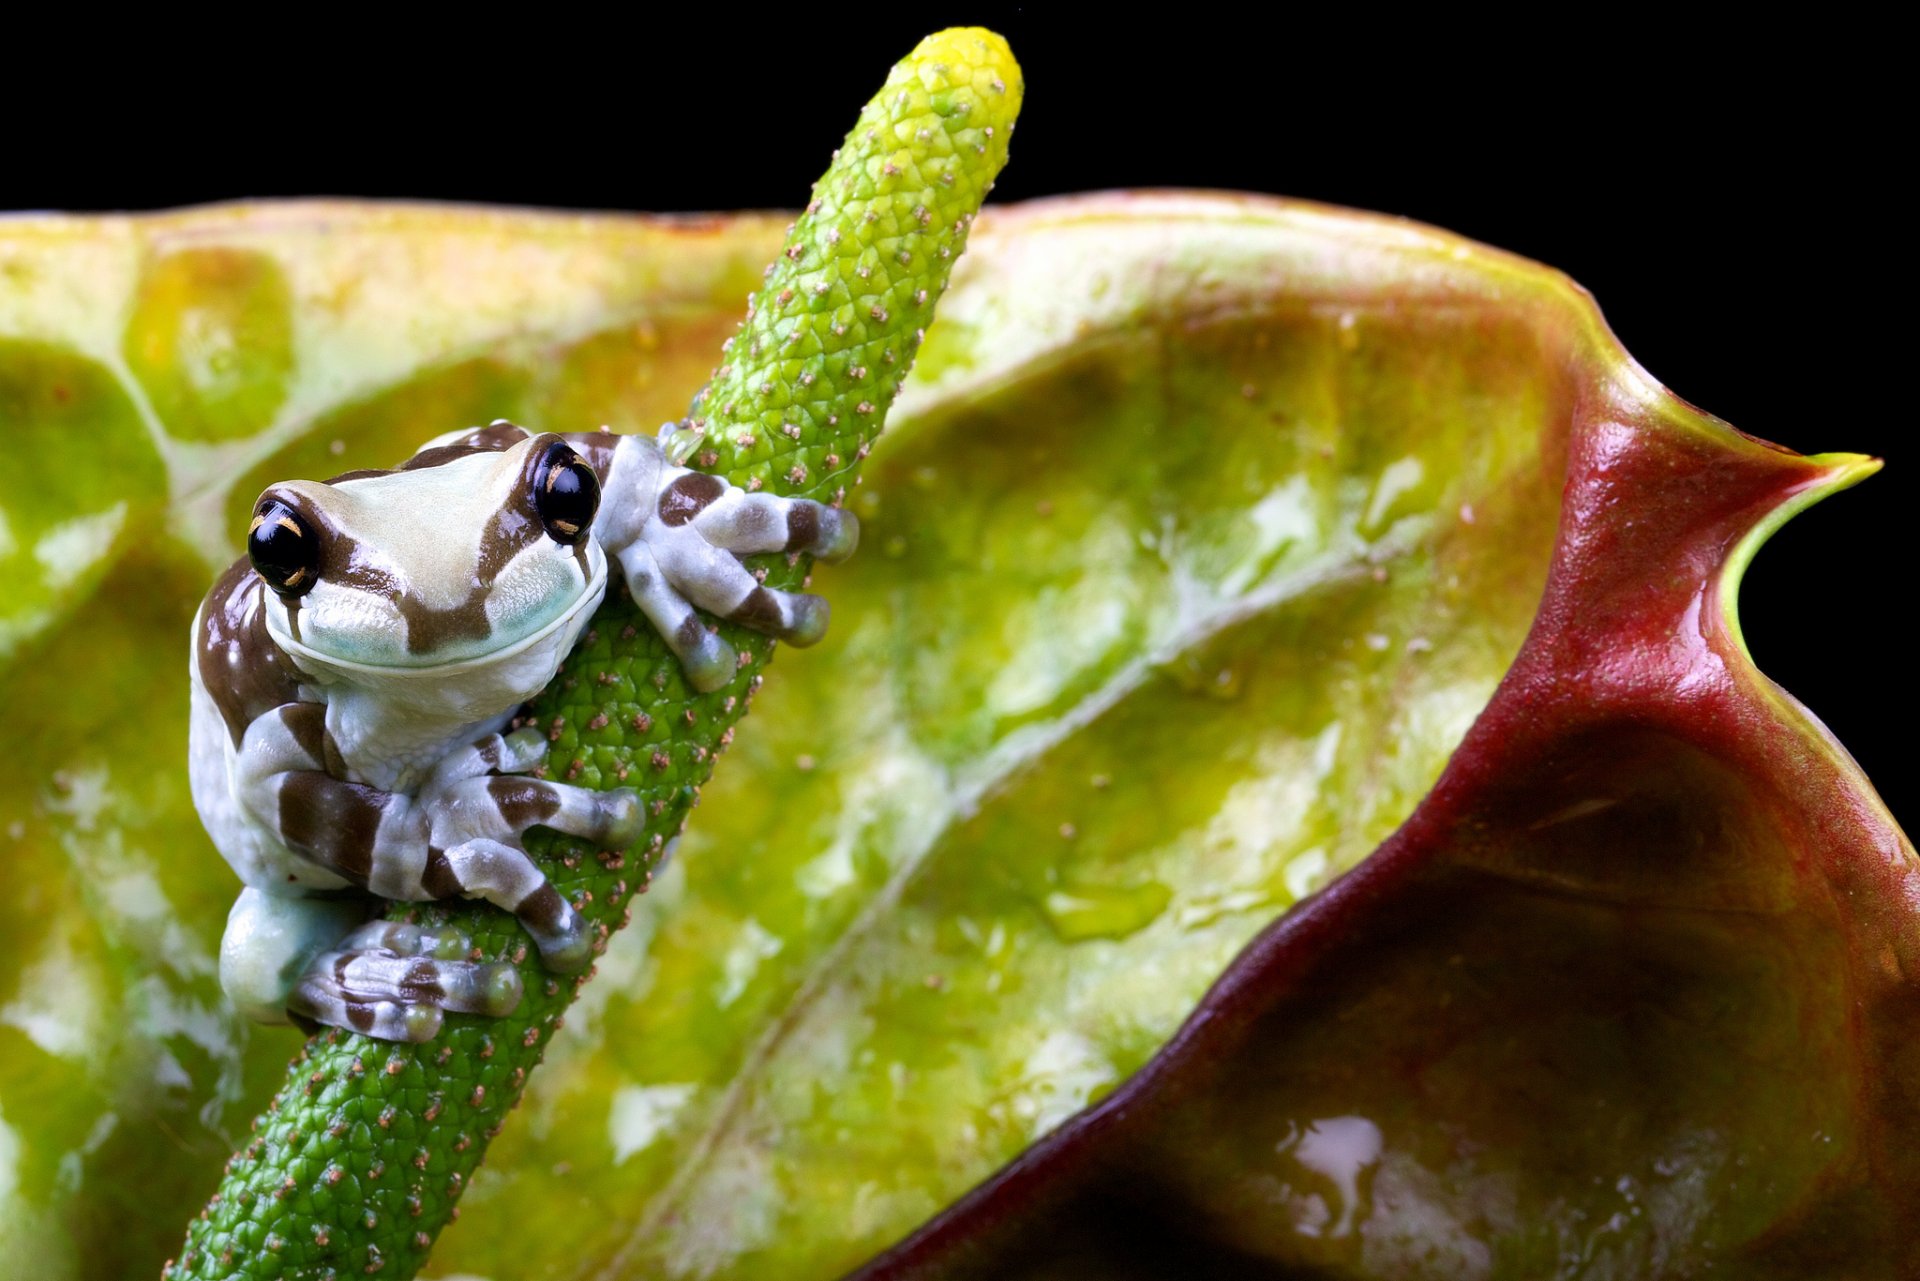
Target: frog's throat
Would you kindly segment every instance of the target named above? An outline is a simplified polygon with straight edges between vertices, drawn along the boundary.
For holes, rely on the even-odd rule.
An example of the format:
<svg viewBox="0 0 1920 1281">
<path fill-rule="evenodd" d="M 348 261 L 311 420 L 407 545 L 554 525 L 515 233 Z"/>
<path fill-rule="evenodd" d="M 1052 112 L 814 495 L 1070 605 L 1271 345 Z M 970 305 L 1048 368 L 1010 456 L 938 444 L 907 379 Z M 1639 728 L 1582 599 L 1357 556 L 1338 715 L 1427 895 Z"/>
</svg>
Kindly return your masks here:
<svg viewBox="0 0 1920 1281">
<path fill-rule="evenodd" d="M 607 561 L 596 545 L 589 561 L 593 575 L 566 609 L 543 627 L 507 647 L 449 662 L 422 665 L 368 664 L 343 659 L 307 647 L 282 629 L 283 611 L 263 610 L 270 639 L 301 669 L 311 674 L 329 671 L 350 674 L 358 672 L 385 678 L 416 677 L 442 679 L 500 664 L 548 642 L 557 633 L 581 621 L 581 614 L 598 606 L 607 585 Z"/>
</svg>

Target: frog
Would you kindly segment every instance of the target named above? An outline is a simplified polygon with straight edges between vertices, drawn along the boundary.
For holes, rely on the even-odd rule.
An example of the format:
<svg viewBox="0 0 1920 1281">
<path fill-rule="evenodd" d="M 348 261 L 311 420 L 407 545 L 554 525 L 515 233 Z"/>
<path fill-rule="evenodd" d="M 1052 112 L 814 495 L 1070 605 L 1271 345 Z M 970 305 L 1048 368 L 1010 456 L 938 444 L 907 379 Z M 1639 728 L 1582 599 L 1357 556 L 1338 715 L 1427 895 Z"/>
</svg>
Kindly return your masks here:
<svg viewBox="0 0 1920 1281">
<path fill-rule="evenodd" d="M 462 931 L 383 919 L 387 903 L 477 898 L 515 915 L 551 973 L 576 973 L 590 962 L 592 934 L 525 849 L 525 831 L 537 825 L 620 850 L 641 836 L 645 814 L 633 788 L 599 791 L 537 777 L 548 740 L 515 716 L 555 676 L 617 577 L 700 691 L 723 687 L 741 664 L 712 619 L 727 619 L 801 647 L 824 637 L 830 613 L 822 596 L 768 589 L 741 559 L 753 553 L 805 553 L 831 563 L 858 546 L 858 518 L 838 506 L 750 491 L 677 464 L 663 442 L 673 433 L 543 432 L 500 420 L 435 436 L 398 467 L 269 485 L 253 505 L 245 552 L 214 582 L 191 624 L 189 769 L 192 797 L 209 837 L 242 882 L 219 946 L 219 981 L 237 1011 L 261 1023 L 343 1028 L 390 1042 L 431 1041 L 450 1012 L 497 1017 L 513 1012 L 524 992 L 514 964 L 479 959 Z"/>
</svg>

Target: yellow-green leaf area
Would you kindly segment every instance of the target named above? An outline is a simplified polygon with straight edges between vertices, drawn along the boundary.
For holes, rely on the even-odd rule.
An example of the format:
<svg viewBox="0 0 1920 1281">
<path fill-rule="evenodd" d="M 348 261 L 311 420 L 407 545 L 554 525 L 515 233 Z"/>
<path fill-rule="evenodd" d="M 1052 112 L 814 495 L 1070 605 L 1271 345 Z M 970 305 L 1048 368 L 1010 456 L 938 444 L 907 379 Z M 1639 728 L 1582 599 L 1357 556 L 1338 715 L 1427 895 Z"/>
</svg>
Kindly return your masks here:
<svg viewBox="0 0 1920 1281">
<path fill-rule="evenodd" d="M 295 361 L 293 299 L 286 275 L 270 255 L 229 245 L 163 250 L 147 260 L 142 270 L 123 347 L 126 363 L 143 386 L 157 413 L 174 435 L 186 440 L 220 440 L 253 435 L 270 423 L 287 396 Z"/>
<path fill-rule="evenodd" d="M 1438 270 L 1448 307 L 1408 309 L 1401 280 L 1319 281 L 1315 222 L 1273 209 L 1196 202 L 1128 220 L 1108 206 L 1028 212 L 998 235 L 986 223 L 930 343 L 1000 334 L 910 393 L 854 504 L 865 523 L 861 558 L 824 575 L 839 627 L 815 661 L 783 663 L 690 828 L 681 855 L 643 911 L 645 955 L 617 942 L 608 963 L 632 965 L 640 992 L 613 987 L 602 1025 L 607 1054 L 548 1068 L 575 1084 L 534 1099 L 536 1123 L 501 1140 L 518 1155 L 474 1186 L 467 1220 L 443 1242 L 443 1264 L 480 1272 L 516 1249 L 503 1217 L 534 1177 L 586 1143 L 604 1155 L 566 1176 L 583 1204 L 645 1205 L 634 1221 L 572 1226 L 636 1275 L 834 1276 L 890 1242 L 1143 1063 L 1258 926 L 1369 852 L 1417 803 L 1516 650 L 1541 590 L 1557 510 L 1551 421 L 1572 391 L 1558 366 L 1535 359 L 1558 280 L 1538 272 L 1538 312 L 1494 305 L 1448 242 L 1411 244 L 1390 271 Z M 528 1262 L 554 1276 L 595 1276 L 590 1266 Z"/>
<path fill-rule="evenodd" d="M 166 494 L 159 461 L 139 413 L 109 368 L 61 344 L 0 334 L 0 420 L 20 461 L 0 503 L 0 660 L 48 626 L 95 584 L 123 543 L 151 536 L 153 522 L 163 514 Z"/>
<path fill-rule="evenodd" d="M 1520 646 L 1544 579 L 1557 514 L 1560 434 L 1594 322 L 1557 274 L 1405 224 L 1255 200 L 1098 197 L 987 216 L 851 504 L 866 524 L 861 555 L 813 575 L 836 611 L 825 645 L 779 659 L 672 860 L 639 900 L 436 1250 L 429 1277 L 835 1277 L 896 1239 L 1147 1060 L 1253 932 L 1371 851 L 1422 796 Z M 293 1033 L 247 1027 L 224 1009 L 210 963 L 235 882 L 193 820 L 185 776 L 185 623 L 266 480 L 391 464 L 428 436 L 500 415 L 550 430 L 649 430 L 682 414 L 780 240 L 784 218 L 680 222 L 466 210 L 287 205 L 6 226 L 0 260 L 34 262 L 46 305 L 0 310 L 0 351 L 73 353 L 180 442 L 140 475 L 95 470 L 82 505 L 171 501 L 59 626 L 15 650 L 0 675 L 14 731 L 43 746 L 0 786 L 16 888 L 1 907 L 0 1266 L 51 1278 L 143 1275 L 167 1257 L 298 1042 Z M 196 251 L 270 260 L 289 283 L 283 394 L 244 432 L 174 421 L 144 374 L 117 373 L 97 316 L 140 314 L 158 245 L 190 237 Z M 168 305 L 251 324 L 243 272 L 192 276 Z M 67 1040 L 48 1032 L 47 1009 L 72 1011 Z M 0 489 L 10 519 L 26 486 Z"/>
</svg>

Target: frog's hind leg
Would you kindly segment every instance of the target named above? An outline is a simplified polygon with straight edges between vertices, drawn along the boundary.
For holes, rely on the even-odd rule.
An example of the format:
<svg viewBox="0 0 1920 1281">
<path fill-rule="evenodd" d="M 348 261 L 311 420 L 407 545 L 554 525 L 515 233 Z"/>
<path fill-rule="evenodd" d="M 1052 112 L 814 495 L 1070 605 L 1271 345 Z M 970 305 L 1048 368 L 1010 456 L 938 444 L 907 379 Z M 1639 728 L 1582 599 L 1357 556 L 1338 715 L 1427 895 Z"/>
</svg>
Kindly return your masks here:
<svg viewBox="0 0 1920 1281">
<path fill-rule="evenodd" d="M 287 1007 L 298 1020 L 345 1028 L 384 1040 L 416 1042 L 431 1040 L 440 1030 L 445 1010 L 499 1017 L 513 1012 L 522 996 L 522 982 L 512 964 L 468 962 L 470 939 L 452 927 L 434 929 L 377 920 L 355 930 L 311 963 L 292 988 Z"/>
<path fill-rule="evenodd" d="M 457 930 L 433 930 L 382 921 L 366 922 L 371 900 L 291 897 L 246 887 L 235 902 L 221 949 L 220 983 L 241 1013 L 261 1022 L 336 1026 L 388 1040 L 429 1040 L 439 1029 L 443 1009 L 503 1016 L 518 1005 L 521 979 L 512 965 L 468 961 L 469 940 Z"/>
<path fill-rule="evenodd" d="M 288 1021 L 289 994 L 315 957 L 333 947 L 368 917 L 369 901 L 355 898 L 312 898 L 274 894 L 245 885 L 232 906 L 220 949 L 219 974 L 221 986 L 238 1012 L 256 1022 L 280 1024 Z"/>
</svg>

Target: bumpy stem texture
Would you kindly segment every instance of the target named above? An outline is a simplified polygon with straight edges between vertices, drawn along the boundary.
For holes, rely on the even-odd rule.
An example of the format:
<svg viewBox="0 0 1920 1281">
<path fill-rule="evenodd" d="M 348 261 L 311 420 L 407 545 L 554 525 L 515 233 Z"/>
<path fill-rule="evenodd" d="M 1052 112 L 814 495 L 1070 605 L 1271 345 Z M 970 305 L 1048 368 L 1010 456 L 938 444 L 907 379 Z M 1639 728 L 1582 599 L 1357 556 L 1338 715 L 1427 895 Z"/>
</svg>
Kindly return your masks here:
<svg viewBox="0 0 1920 1281">
<path fill-rule="evenodd" d="M 837 502 L 844 497 L 908 370 L 978 209 L 1001 166 L 1022 93 L 1018 68 L 999 36 L 972 28 L 933 35 L 892 71 L 824 175 L 677 440 L 696 465 L 746 487 Z M 561 977 L 545 972 L 515 919 L 487 906 L 463 905 L 393 908 L 394 918 L 455 923 L 471 936 L 474 958 L 517 962 L 527 993 L 515 1015 L 495 1020 L 450 1014 L 439 1038 L 422 1046 L 392 1044 L 333 1029 L 311 1038 L 197 1221 L 167 1278 L 282 1278 L 413 1277 L 457 1202 L 587 976 Z M 547 776 L 594 788 L 635 786 L 648 807 L 648 833 L 631 852 L 611 851 L 539 830 L 527 842 L 561 891 L 593 924 L 602 951 L 688 814 L 758 686 L 774 645 L 761 635 L 726 627 L 742 663 L 730 685 L 706 695 L 692 689 L 658 636 L 616 587 L 581 643 L 526 715 L 550 736 Z M 809 576 L 806 557 L 761 557 L 769 586 L 798 588 Z M 592 424 L 539 424 L 557 430 Z"/>
</svg>

